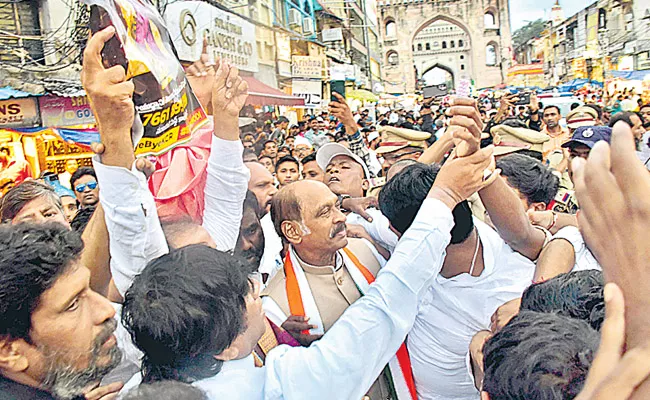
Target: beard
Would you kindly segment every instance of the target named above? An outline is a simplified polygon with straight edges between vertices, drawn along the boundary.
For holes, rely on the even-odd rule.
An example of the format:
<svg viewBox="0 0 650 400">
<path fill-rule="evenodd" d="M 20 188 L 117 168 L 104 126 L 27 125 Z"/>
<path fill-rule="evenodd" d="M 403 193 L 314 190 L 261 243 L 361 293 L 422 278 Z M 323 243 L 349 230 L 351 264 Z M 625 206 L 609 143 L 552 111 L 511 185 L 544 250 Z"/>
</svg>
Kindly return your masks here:
<svg viewBox="0 0 650 400">
<path fill-rule="evenodd" d="M 111 319 L 104 324 L 104 328 L 98 337 L 94 340 L 88 367 L 80 370 L 73 366 L 75 359 L 86 356 L 85 354 L 79 355 L 72 359 L 69 353 L 46 346 L 38 346 L 46 360 L 46 370 L 42 385 L 47 390 L 59 399 L 66 400 L 72 399 L 83 394 L 90 384 L 101 381 L 103 377 L 120 363 L 122 354 L 117 344 L 105 352 L 101 347 L 116 329 L 117 323 L 116 319 Z M 102 356 L 108 356 L 108 361 L 103 365 L 99 365 Z"/>
</svg>

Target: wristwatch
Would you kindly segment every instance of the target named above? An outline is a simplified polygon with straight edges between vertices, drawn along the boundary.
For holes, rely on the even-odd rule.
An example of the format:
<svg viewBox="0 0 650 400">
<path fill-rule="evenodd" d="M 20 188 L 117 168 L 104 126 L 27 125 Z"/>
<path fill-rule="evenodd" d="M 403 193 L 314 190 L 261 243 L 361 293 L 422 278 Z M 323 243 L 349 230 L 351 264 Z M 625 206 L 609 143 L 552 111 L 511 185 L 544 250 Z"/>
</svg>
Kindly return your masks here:
<svg viewBox="0 0 650 400">
<path fill-rule="evenodd" d="M 343 212 L 348 212 L 350 211 L 346 209 L 342 206 L 342 202 L 346 199 L 352 198 L 351 197 L 351 196 L 344 194 L 340 195 L 338 195 L 337 203 L 337 207 Z"/>
</svg>

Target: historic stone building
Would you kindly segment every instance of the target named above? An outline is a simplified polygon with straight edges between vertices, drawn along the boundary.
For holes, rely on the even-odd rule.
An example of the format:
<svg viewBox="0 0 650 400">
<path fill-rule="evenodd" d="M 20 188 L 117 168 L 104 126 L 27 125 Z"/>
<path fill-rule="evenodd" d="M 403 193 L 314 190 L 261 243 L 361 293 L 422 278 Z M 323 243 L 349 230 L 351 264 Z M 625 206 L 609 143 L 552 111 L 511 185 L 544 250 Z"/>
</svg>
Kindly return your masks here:
<svg viewBox="0 0 650 400">
<path fill-rule="evenodd" d="M 464 79 L 473 80 L 477 88 L 492 87 L 503 83 L 512 58 L 511 38 L 508 0 L 380 0 L 379 4 L 384 62 L 383 75 L 386 91 L 390 93 L 409 93 L 425 83 L 427 73 L 435 69 L 447 71 L 451 82 L 457 84 Z"/>
</svg>

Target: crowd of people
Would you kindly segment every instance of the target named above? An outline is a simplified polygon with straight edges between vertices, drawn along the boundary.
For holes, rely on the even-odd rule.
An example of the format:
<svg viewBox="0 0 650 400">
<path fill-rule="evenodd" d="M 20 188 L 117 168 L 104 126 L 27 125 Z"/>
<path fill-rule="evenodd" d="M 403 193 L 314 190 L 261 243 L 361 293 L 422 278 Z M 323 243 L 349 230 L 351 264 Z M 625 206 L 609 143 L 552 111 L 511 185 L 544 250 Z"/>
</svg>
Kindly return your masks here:
<svg viewBox="0 0 650 400">
<path fill-rule="evenodd" d="M 98 124 L 102 143 L 93 144 L 93 167 L 68 166 L 66 175 L 28 179 L 5 191 L 0 210 L 0 399 L 370 399 L 580 399 L 643 399 L 650 393 L 648 295 L 650 272 L 645 232 L 650 223 L 650 177 L 647 166 L 650 105 L 609 115 L 597 104 L 580 105 L 564 116 L 556 106 L 541 107 L 535 96 L 521 114 L 512 95 L 501 100 L 496 115 L 490 115 L 479 100 L 457 97 L 443 103 L 425 99 L 416 112 L 392 111 L 375 117 L 365 110 L 353 113 L 341 95 L 326 112 L 294 125 L 282 115 L 271 125 L 240 118 L 249 86 L 226 61 L 211 65 L 205 56 L 187 69 L 188 82 L 211 119 L 190 140 L 156 159 L 135 159 L 131 136 L 134 86 L 121 66 L 106 69 L 101 60 L 102 47 L 115 33 L 111 27 L 92 35 L 85 50 L 81 77 Z"/>
</svg>

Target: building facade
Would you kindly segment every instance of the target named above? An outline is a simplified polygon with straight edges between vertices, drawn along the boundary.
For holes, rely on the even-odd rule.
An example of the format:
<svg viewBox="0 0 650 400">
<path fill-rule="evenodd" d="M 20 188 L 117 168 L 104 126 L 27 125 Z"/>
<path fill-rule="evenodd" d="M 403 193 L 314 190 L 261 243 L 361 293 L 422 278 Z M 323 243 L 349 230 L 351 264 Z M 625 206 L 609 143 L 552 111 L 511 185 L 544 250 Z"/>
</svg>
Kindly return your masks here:
<svg viewBox="0 0 650 400">
<path fill-rule="evenodd" d="M 421 86 L 424 74 L 434 67 L 449 71 L 456 83 L 463 79 L 471 79 L 477 88 L 492 87 L 503 83 L 512 58 L 509 6 L 507 1 L 491 0 L 381 0 L 379 4 L 384 63 L 383 75 L 385 88 L 388 93 L 406 93 L 413 92 Z M 418 44 L 424 44 L 423 50 L 418 50 Z M 430 50 L 426 50 L 427 40 L 430 44 Z M 463 43 L 462 48 L 458 47 L 459 40 Z M 439 47 L 432 46 L 437 40 Z M 447 48 L 442 47 L 443 42 L 447 43 Z M 456 47 L 451 48 L 452 40 Z"/>
<path fill-rule="evenodd" d="M 613 71 L 650 70 L 650 4 L 645 0 L 599 0 L 569 18 L 559 21 L 555 17 L 547 23 L 547 28 L 538 38 L 534 38 L 516 50 L 515 56 L 519 64 L 540 64 L 543 68 L 545 85 L 555 85 L 579 78 L 595 80 L 601 82 L 605 81 Z M 559 1 L 554 9 L 556 17 L 560 11 L 555 8 L 562 5 Z"/>
</svg>

